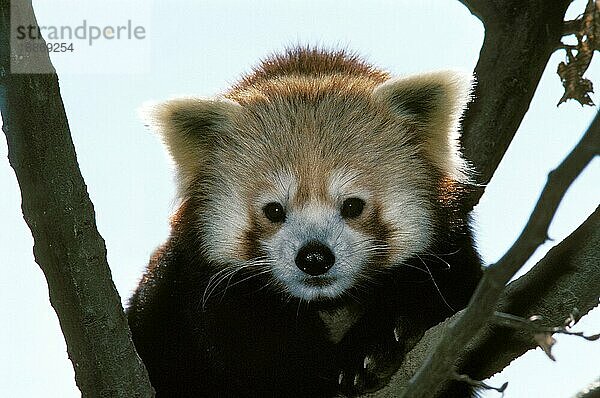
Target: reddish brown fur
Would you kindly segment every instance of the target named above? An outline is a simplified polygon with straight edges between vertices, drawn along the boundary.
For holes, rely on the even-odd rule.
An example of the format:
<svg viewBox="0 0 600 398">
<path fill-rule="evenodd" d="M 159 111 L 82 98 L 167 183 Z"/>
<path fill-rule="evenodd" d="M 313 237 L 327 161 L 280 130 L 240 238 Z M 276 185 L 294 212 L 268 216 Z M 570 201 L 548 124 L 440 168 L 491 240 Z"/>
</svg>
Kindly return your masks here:
<svg viewBox="0 0 600 398">
<path fill-rule="evenodd" d="M 432 192 L 436 190 L 437 180 L 440 175 L 425 153 L 422 132 L 418 131 L 419 123 L 415 118 L 395 111 L 388 102 L 374 96 L 374 89 L 391 78 L 388 73 L 375 68 L 354 55 L 342 51 L 332 52 L 308 48 L 297 48 L 263 61 L 251 74 L 246 76 L 224 96 L 242 106 L 243 111 L 231 112 L 233 130 L 221 136 L 228 144 L 218 148 L 210 155 L 220 162 L 219 170 L 212 170 L 210 163 L 206 167 L 219 185 L 223 170 L 233 171 L 229 177 L 240 188 L 240 196 L 247 198 L 247 223 L 236 237 L 239 250 L 231 248 L 229 253 L 246 260 L 257 255 L 258 242 L 274 235 L 280 227 L 267 221 L 256 205 L 261 194 L 273 188 L 272 175 L 267 171 L 288 172 L 295 182 L 295 191 L 286 204 L 288 210 L 300 209 L 310 202 L 333 208 L 340 208 L 339 198 L 332 197 L 328 189 L 328 176 L 355 163 L 362 175 L 356 187 L 376 195 L 383 185 L 390 191 L 395 179 L 402 175 L 413 185 L 404 189 Z M 391 222 L 384 224 L 383 199 L 373 197 L 365 215 L 349 223 L 357 230 L 393 247 L 392 241 L 405 231 L 398 231 Z M 452 200 L 451 196 L 441 194 L 449 190 L 440 192 L 439 200 Z M 241 167 L 251 163 L 253 168 Z"/>
<path fill-rule="evenodd" d="M 385 81 L 391 77 L 387 72 L 382 71 L 367 63 L 357 55 L 342 50 L 334 51 L 326 51 L 321 49 L 305 47 L 301 48 L 296 47 L 288 49 L 283 53 L 274 55 L 266 59 L 249 74 L 243 77 L 231 90 L 228 96 L 235 97 L 241 92 L 255 87 L 271 79 L 286 76 L 294 76 L 303 75 L 317 77 L 330 74 L 338 74 L 348 76 L 359 76 L 366 80 L 372 80 L 376 85 Z"/>
<path fill-rule="evenodd" d="M 240 246 L 241 256 L 243 260 L 248 261 L 264 255 L 263 249 L 261 247 L 260 243 L 260 238 L 268 237 L 275 233 L 279 227 L 277 224 L 270 223 L 270 222 L 259 215 L 254 214 L 252 210 L 249 211 L 250 216 L 248 222 L 248 226 L 243 235 Z"/>
<path fill-rule="evenodd" d="M 326 184 L 326 177 L 330 171 L 322 170 L 317 159 L 314 161 L 306 161 L 298 165 L 298 184 L 296 192 L 291 204 L 294 207 L 300 208 L 310 202 L 316 201 L 325 205 L 333 205 L 333 201 L 329 194 Z"/>
</svg>

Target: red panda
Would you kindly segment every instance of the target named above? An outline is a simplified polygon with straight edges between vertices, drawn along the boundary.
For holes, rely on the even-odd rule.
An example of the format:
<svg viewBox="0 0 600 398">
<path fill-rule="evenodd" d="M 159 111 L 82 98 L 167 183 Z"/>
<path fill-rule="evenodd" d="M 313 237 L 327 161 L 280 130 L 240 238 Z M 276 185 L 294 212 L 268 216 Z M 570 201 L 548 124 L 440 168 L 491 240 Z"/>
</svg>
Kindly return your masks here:
<svg viewBox="0 0 600 398">
<path fill-rule="evenodd" d="M 465 200 L 469 187 L 469 167 L 459 151 L 459 120 L 470 97 L 471 79 L 453 72 L 437 72 L 397 78 L 344 51 L 329 51 L 311 48 L 293 48 L 267 59 L 218 98 L 178 98 L 150 107 L 149 122 L 160 134 L 176 165 L 180 204 L 172 220 L 172 232 L 166 243 L 156 251 L 130 303 L 128 317 L 134 342 L 159 397 L 250 397 L 261 396 L 314 397 L 353 396 L 385 386 L 407 352 L 424 331 L 465 306 L 481 277 L 481 264 L 473 242 Z M 453 396 L 469 392 L 458 387 Z"/>
</svg>

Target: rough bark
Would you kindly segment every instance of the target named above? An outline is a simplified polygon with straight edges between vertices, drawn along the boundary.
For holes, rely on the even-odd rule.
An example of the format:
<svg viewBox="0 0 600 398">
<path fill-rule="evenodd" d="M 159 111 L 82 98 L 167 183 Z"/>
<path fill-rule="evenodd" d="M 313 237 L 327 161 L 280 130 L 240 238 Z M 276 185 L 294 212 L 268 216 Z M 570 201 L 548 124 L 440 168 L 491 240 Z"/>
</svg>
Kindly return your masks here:
<svg viewBox="0 0 600 398">
<path fill-rule="evenodd" d="M 21 190 L 23 215 L 33 235 L 35 258 L 46 276 L 51 302 L 58 316 L 75 372 L 77 384 L 84 397 L 148 397 L 154 395 L 143 364 L 135 351 L 118 293 L 113 283 L 107 262 L 105 244 L 96 227 L 94 209 L 78 166 L 56 74 L 9 74 L 10 1 L 2 0 L 0 4 L 0 45 L 2 49 L 0 88 L 3 128 L 8 143 L 10 163 L 14 170 Z M 12 4 L 32 25 L 36 24 L 30 1 L 20 0 Z M 43 62 L 52 69 L 47 53 L 39 52 L 32 62 Z"/>
<path fill-rule="evenodd" d="M 563 23 L 565 12 L 572 0 L 557 0 L 549 2 L 544 0 L 527 1 L 515 0 L 506 1 L 490 0 L 460 0 L 476 16 L 482 20 L 485 30 L 485 36 L 479 59 L 474 72 L 477 80 L 474 96 L 476 100 L 470 105 L 464 117 L 462 141 L 466 158 L 471 161 L 477 173 L 477 182 L 482 185 L 471 198 L 472 206 L 477 204 L 484 191 L 484 185 L 488 183 L 512 140 L 528 108 L 543 72 L 551 55 L 558 45 L 563 34 Z"/>
</svg>

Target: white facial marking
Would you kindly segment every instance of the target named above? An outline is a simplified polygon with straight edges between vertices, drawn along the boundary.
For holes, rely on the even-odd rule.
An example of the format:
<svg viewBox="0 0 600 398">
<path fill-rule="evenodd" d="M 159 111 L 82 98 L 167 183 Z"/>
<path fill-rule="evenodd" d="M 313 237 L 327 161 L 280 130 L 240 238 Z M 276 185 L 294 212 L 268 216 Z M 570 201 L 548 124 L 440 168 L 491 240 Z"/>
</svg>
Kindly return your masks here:
<svg viewBox="0 0 600 398">
<path fill-rule="evenodd" d="M 391 238 L 390 245 L 393 249 L 393 257 L 392 262 L 397 263 L 401 262 L 412 256 L 425 250 L 430 244 L 433 233 L 431 205 L 411 192 L 403 189 L 399 189 L 394 192 L 389 192 L 386 196 L 388 200 L 384 203 L 382 216 L 386 220 L 394 227 L 395 232 Z"/>
<path fill-rule="evenodd" d="M 239 248 L 243 244 L 241 240 L 249 224 L 249 219 L 247 211 L 247 199 L 242 196 L 238 189 L 232 184 L 223 181 L 222 185 L 218 186 L 214 193 L 210 197 L 207 204 L 206 217 L 200 217 L 200 229 L 204 234 L 208 250 L 207 250 L 208 259 L 217 262 L 225 260 L 232 263 L 240 263 Z M 273 181 L 273 185 L 266 188 L 253 205 L 260 209 L 269 202 L 280 202 L 284 207 L 295 194 L 297 189 L 297 183 L 294 177 L 288 172 L 270 174 L 268 180 Z"/>
<path fill-rule="evenodd" d="M 265 243 L 267 250 L 276 260 L 272 270 L 274 276 L 284 287 L 293 296 L 308 300 L 338 297 L 355 284 L 356 278 L 367 258 L 365 252 L 361 247 L 368 238 L 362 234 L 349 228 L 339 214 L 338 210 L 325 205 L 311 204 L 301 209 L 289 212 L 285 222 L 277 233 Z M 305 245 L 312 241 L 317 241 L 327 246 L 335 256 L 335 263 L 324 275 L 316 277 L 310 276 L 298 268 L 295 261 L 298 251 Z"/>
<path fill-rule="evenodd" d="M 351 196 L 354 197 L 358 197 L 362 199 L 366 202 L 370 199 L 370 193 L 366 190 L 358 185 L 357 181 L 360 176 L 358 172 L 343 170 L 337 170 L 332 173 L 329 179 L 328 184 L 329 193 L 333 198 L 344 199 Z"/>
<path fill-rule="evenodd" d="M 274 235 L 262 242 L 269 256 L 274 259 L 272 274 L 282 287 L 293 296 L 306 300 L 312 300 L 322 298 L 334 298 L 340 296 L 350 288 L 355 285 L 368 259 L 370 237 L 350 227 L 341 216 L 339 206 L 313 200 L 300 208 L 288 208 L 285 221 Z M 296 266 L 296 256 L 303 246 L 314 240 L 328 247 L 335 257 L 335 263 L 325 274 L 318 276 L 310 276 Z M 340 203 L 347 196 L 359 196 L 368 200 L 368 192 L 355 188 L 356 173 L 345 173 L 337 172 L 332 175 L 328 182 L 330 196 L 333 203 Z M 296 191 L 297 183 L 292 177 L 281 178 L 283 190 L 289 193 L 287 200 L 292 199 Z M 275 196 L 267 194 L 260 201 L 266 203 L 276 200 Z"/>
<path fill-rule="evenodd" d="M 222 259 L 234 260 L 239 251 L 240 241 L 248 224 L 248 215 L 245 209 L 246 203 L 239 193 L 230 187 L 226 186 L 221 186 L 219 191 L 214 193 L 207 202 L 207 207 L 205 211 L 206 216 L 200 218 L 200 227 L 205 239 L 207 247 L 207 253 L 209 260 L 217 262 L 224 260 Z"/>
<path fill-rule="evenodd" d="M 387 242 L 377 242 L 374 237 L 350 226 L 340 213 L 340 207 L 344 200 L 351 197 L 359 197 L 368 204 L 375 199 L 371 191 L 360 185 L 360 173 L 352 171 L 335 171 L 327 180 L 330 199 L 325 203 L 314 199 L 300 207 L 291 207 L 298 188 L 298 180 L 288 172 L 273 174 L 271 182 L 250 205 L 256 210 L 271 202 L 281 203 L 286 211 L 286 217 L 274 234 L 267 237 L 259 237 L 259 243 L 264 250 L 270 262 L 271 274 L 277 285 L 290 295 L 306 301 L 340 297 L 350 289 L 366 279 L 373 256 L 383 246 L 390 250 L 391 260 L 378 266 L 395 266 L 429 246 L 432 233 L 431 206 L 415 184 L 398 184 L 393 188 L 386 189 L 383 184 L 377 192 L 381 209 L 381 219 L 392 227 L 392 235 Z M 208 204 L 210 215 L 201 221 L 208 246 L 209 259 L 237 264 L 243 264 L 239 257 L 239 248 L 249 222 L 247 210 L 248 202 L 233 187 L 223 184 L 211 198 Z M 315 241 L 328 247 L 335 257 L 335 262 L 323 275 L 314 276 L 303 272 L 296 264 L 296 257 L 302 246 Z"/>
<path fill-rule="evenodd" d="M 274 183 L 273 187 L 267 187 L 263 193 L 258 197 L 256 205 L 260 208 L 271 202 L 277 202 L 281 204 L 285 207 L 296 194 L 298 186 L 296 179 L 289 172 L 273 173 L 271 179 Z"/>
</svg>

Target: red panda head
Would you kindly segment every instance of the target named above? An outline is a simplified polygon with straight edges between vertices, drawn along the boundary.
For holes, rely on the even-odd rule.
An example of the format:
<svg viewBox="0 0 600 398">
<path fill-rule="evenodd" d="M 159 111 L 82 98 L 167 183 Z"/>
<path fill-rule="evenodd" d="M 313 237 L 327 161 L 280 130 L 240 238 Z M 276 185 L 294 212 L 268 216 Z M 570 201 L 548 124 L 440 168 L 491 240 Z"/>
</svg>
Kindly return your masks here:
<svg viewBox="0 0 600 398">
<path fill-rule="evenodd" d="M 185 98 L 168 101 L 151 108 L 150 121 L 159 131 L 176 164 L 182 199 L 196 198 L 195 220 L 203 251 L 212 266 L 223 269 L 245 269 L 269 276 L 270 284 L 291 296 L 306 300 L 314 300 L 341 297 L 352 288 L 368 282 L 381 271 L 401 266 L 405 260 L 426 251 L 434 238 L 435 212 L 439 196 L 439 186 L 445 181 L 466 182 L 468 169 L 459 152 L 458 122 L 469 96 L 471 79 L 451 72 L 436 72 L 422 75 L 377 81 L 360 76 L 337 74 L 314 76 L 291 75 L 261 80 L 216 99 Z"/>
</svg>

